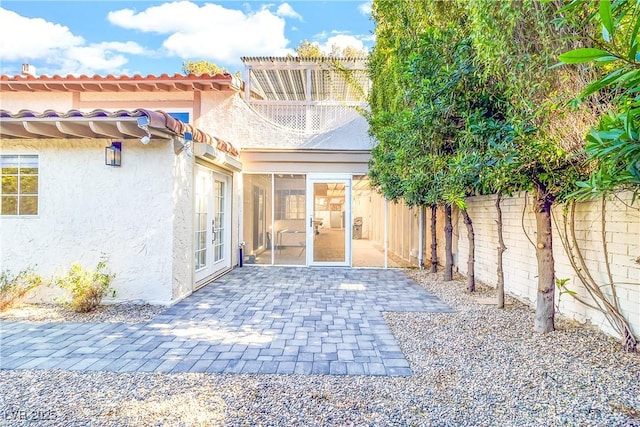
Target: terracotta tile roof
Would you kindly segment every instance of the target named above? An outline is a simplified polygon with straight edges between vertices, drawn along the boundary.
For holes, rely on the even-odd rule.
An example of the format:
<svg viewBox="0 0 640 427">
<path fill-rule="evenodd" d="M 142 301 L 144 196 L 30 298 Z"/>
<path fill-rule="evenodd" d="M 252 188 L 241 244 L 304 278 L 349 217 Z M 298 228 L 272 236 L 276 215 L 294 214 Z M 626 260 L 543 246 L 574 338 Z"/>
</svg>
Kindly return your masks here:
<svg viewBox="0 0 640 427">
<path fill-rule="evenodd" d="M 49 76 L 18 75 L 14 76 L 0 75 L 0 91 L 25 92 L 51 92 L 60 91 L 75 92 L 108 91 L 136 92 L 145 91 L 151 92 L 158 91 L 206 91 L 239 90 L 241 86 L 241 80 L 231 74 L 201 75 L 189 75 L 175 74 L 171 76 L 164 74 L 158 76 L 152 75 L 142 76 L 137 74 L 133 76 L 116 76 L 112 75 L 102 76 L 98 75 L 90 76 L 83 75 L 77 76 L 70 75 L 64 76 L 57 75 Z"/>
<path fill-rule="evenodd" d="M 0 110 L 0 137 L 6 138 L 141 138 L 145 136 L 166 138 L 174 136 L 184 137 L 187 132 L 191 134 L 194 142 L 200 142 L 208 144 L 234 157 L 238 157 L 238 149 L 230 143 L 174 118 L 164 111 L 154 111 L 143 109 L 138 109 L 130 111 L 122 110 L 111 112 L 99 109 L 88 112 L 73 110 L 66 112 L 57 112 L 50 109 L 40 113 L 30 110 L 22 110 L 17 113 L 12 113 L 5 110 Z M 147 125 L 140 125 L 138 119 L 145 116 L 148 120 Z"/>
</svg>

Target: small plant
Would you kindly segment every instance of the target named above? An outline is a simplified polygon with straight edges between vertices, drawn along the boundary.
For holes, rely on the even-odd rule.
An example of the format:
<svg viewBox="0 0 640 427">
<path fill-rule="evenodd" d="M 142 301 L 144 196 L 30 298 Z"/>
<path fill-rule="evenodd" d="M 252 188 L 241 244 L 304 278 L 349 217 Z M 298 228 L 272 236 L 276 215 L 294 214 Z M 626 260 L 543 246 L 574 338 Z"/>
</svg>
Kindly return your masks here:
<svg viewBox="0 0 640 427">
<path fill-rule="evenodd" d="M 28 291 L 40 285 L 42 282 L 41 276 L 35 273 L 32 268 L 20 271 L 16 276 L 12 275 L 10 271 L 5 269 L 0 274 L 0 311 L 4 310 L 23 298 Z"/>
<path fill-rule="evenodd" d="M 76 263 L 72 265 L 66 275 L 56 279 L 56 284 L 69 292 L 71 296 L 70 300 L 63 300 L 62 303 L 74 311 L 84 313 L 89 312 L 96 308 L 100 303 L 105 295 L 110 291 L 114 297 L 116 291 L 109 288 L 116 275 L 108 272 L 106 262 L 103 258 L 97 265 L 95 271 L 86 270 Z"/>
<path fill-rule="evenodd" d="M 574 291 L 567 288 L 567 283 L 568 283 L 570 279 L 568 278 L 561 278 L 563 279 L 556 278 L 555 281 L 556 287 L 558 288 L 559 292 L 559 299 L 563 294 L 567 294 L 572 296 L 576 296 L 577 294 L 578 293 Z"/>
</svg>

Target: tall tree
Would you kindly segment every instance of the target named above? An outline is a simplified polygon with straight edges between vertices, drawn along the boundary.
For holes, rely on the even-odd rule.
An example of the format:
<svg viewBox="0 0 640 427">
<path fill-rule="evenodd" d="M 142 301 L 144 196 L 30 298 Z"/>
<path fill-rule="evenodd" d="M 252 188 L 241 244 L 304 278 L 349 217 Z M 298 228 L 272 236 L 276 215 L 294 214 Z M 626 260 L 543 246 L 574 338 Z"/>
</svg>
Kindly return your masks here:
<svg viewBox="0 0 640 427">
<path fill-rule="evenodd" d="M 583 256 L 579 241 L 572 226 L 575 216 L 575 204 L 570 204 L 564 215 L 564 233 L 560 235 L 576 275 L 592 299 L 587 301 L 575 292 L 563 290 L 588 307 L 601 312 L 620 336 L 623 349 L 635 353 L 640 339 L 630 326 L 629 313 L 624 312 L 619 301 L 617 286 L 611 271 L 606 234 L 606 201 L 608 195 L 624 190 L 633 191 L 632 204 L 636 202 L 640 187 L 640 67 L 640 2 L 624 0 L 614 1 L 602 0 L 597 4 L 586 1 L 574 1 L 568 6 L 564 22 L 575 27 L 590 29 L 591 33 L 584 40 L 586 46 L 563 53 L 559 58 L 566 64 L 589 64 L 600 75 L 588 84 L 581 94 L 581 101 L 590 105 L 605 98 L 598 125 L 589 129 L 585 151 L 589 160 L 596 164 L 589 179 L 578 182 L 579 189 L 571 195 L 577 200 L 590 199 L 601 196 L 601 239 L 606 277 L 604 282 L 592 273 Z"/>
<path fill-rule="evenodd" d="M 428 150 L 427 137 L 415 123 L 419 115 L 413 110 L 414 102 L 410 96 L 406 96 L 407 89 L 414 81 L 409 70 L 408 56 L 419 41 L 420 30 L 427 21 L 426 4 L 422 2 L 404 2 L 380 1 L 374 3 L 372 15 L 376 23 L 376 45 L 369 57 L 369 68 L 372 85 L 369 100 L 370 112 L 367 116 L 370 124 L 370 132 L 377 141 L 377 145 L 373 148 L 369 171 L 372 186 L 391 200 L 404 198 L 409 205 L 431 206 L 432 218 L 431 271 L 435 271 L 437 263 L 437 231 L 435 227 L 435 215 L 436 207 L 441 201 L 439 186 L 435 184 L 444 163 Z M 407 166 L 407 162 L 416 162 L 415 168 L 411 168 Z M 400 26 L 404 31 L 397 31 Z"/>
<path fill-rule="evenodd" d="M 558 53 L 569 46 L 566 36 L 575 35 L 567 27 L 548 25 L 563 6 L 559 1 L 540 2 L 529 0 L 497 3 L 489 0 L 401 3 L 375 0 L 373 5 L 377 42 L 370 60 L 373 87 L 371 101 L 371 124 L 384 115 L 384 128 L 372 126 L 372 132 L 379 141 L 387 138 L 373 154 L 373 171 L 394 185 L 395 196 L 408 200 L 410 193 L 403 190 L 421 168 L 428 174 L 429 168 L 417 158 L 427 155 L 443 160 L 445 168 L 432 179 L 419 181 L 424 184 L 440 186 L 438 203 L 448 205 L 489 185 L 461 185 L 468 190 L 460 192 L 460 183 L 454 177 L 465 177 L 466 172 L 460 165 L 469 164 L 466 160 L 457 162 L 466 155 L 493 151 L 483 138 L 487 123 L 501 123 L 510 130 L 502 135 L 510 140 L 508 144 L 499 144 L 511 150 L 508 154 L 485 161 L 494 163 L 497 169 L 511 171 L 495 190 L 507 193 L 523 190 L 534 191 L 537 229 L 538 293 L 534 331 L 545 332 L 554 330 L 554 298 L 555 282 L 551 224 L 551 206 L 570 192 L 572 183 L 580 178 L 584 159 L 575 155 L 583 148 L 581 134 L 591 121 L 588 108 L 574 110 L 560 107 L 563 94 L 572 95 L 585 76 L 582 69 L 568 71 L 553 67 Z M 431 194 L 428 188 L 414 194 Z M 398 35 L 395 28 L 404 28 Z"/>
<path fill-rule="evenodd" d="M 534 208 L 536 220 L 536 255 L 538 263 L 538 287 L 534 331 L 545 332 L 554 330 L 554 306 L 555 283 L 551 213 L 553 203 L 564 198 L 571 190 L 573 183 L 583 175 L 584 159 L 575 156 L 583 146 L 581 135 L 593 120 L 593 116 L 588 109 L 572 110 L 560 107 L 563 93 L 572 97 L 585 77 L 583 68 L 569 71 L 553 67 L 558 53 L 570 46 L 568 37 L 576 35 L 570 28 L 550 24 L 557 16 L 563 4 L 559 2 L 520 1 L 496 3 L 485 0 L 471 0 L 469 4 L 469 24 L 472 29 L 472 36 L 486 82 L 499 88 L 509 102 L 506 119 L 514 125 L 513 153 L 509 156 L 513 173 L 504 187 L 509 191 L 532 190 L 534 194 Z"/>
<path fill-rule="evenodd" d="M 483 188 L 482 193 L 496 195 L 495 203 L 497 232 L 498 241 L 496 271 L 497 308 L 504 308 L 505 300 L 505 286 L 503 262 L 503 256 L 507 248 L 504 241 L 501 201 L 503 196 L 511 196 L 513 192 L 526 188 L 526 182 L 521 182 L 519 188 L 513 180 L 515 169 L 514 154 L 517 150 L 514 144 L 514 128 L 508 123 L 495 121 L 486 123 L 485 135 L 488 146 L 484 154 L 484 166 L 480 173 L 480 184 Z"/>
<path fill-rule="evenodd" d="M 597 126 L 592 127 L 586 137 L 585 153 L 596 165 L 588 180 L 578 182 L 580 188 L 574 195 L 579 199 L 589 199 L 616 191 L 631 190 L 637 194 L 640 190 L 640 90 L 640 5 L 639 1 L 619 0 L 613 3 L 609 0 L 601 0 L 596 10 L 596 4 L 583 0 L 571 2 L 565 20 L 575 27 L 590 29 L 593 33 L 585 37 L 586 47 L 571 50 L 560 55 L 558 59 L 567 64 L 591 63 L 593 71 L 606 70 L 604 74 L 590 82 L 582 92 L 580 100 L 584 102 L 599 102 L 603 97 L 608 100 L 601 112 Z M 585 20 L 583 10 L 589 11 Z"/>
<path fill-rule="evenodd" d="M 187 74 L 203 75 L 204 74 L 214 75 L 221 74 L 227 74 L 229 73 L 227 69 L 221 67 L 216 64 L 209 61 L 204 60 L 196 61 L 188 60 L 190 61 L 184 61 L 182 67 L 184 73 Z"/>
<path fill-rule="evenodd" d="M 297 55 L 302 58 L 321 58 L 325 56 L 321 50 L 319 44 L 310 42 L 306 40 L 302 40 L 295 50 Z"/>
<path fill-rule="evenodd" d="M 361 49 L 354 46 L 340 46 L 336 44 L 332 44 L 330 52 L 323 52 L 319 44 L 310 42 L 307 40 L 302 40 L 295 49 L 297 56 L 305 58 L 323 58 L 327 57 L 340 58 L 350 58 L 365 57 L 369 54 L 366 49 Z"/>
<path fill-rule="evenodd" d="M 453 267 L 451 209 L 453 205 L 459 207 L 468 229 L 469 246 L 468 271 L 468 290 L 475 290 L 473 226 L 463 198 L 477 193 L 478 170 L 472 159 L 485 149 L 487 143 L 474 136 L 474 129 L 483 127 L 482 121 L 494 119 L 497 111 L 494 100 L 479 79 L 474 60 L 475 52 L 464 23 L 464 8 L 457 3 L 422 3 L 416 8 L 401 4 L 382 1 L 374 3 L 374 16 L 377 20 L 376 33 L 378 42 L 371 55 L 370 67 L 373 81 L 371 123 L 372 132 L 380 144 L 373 151 L 372 173 L 393 184 L 394 197 L 401 197 L 410 204 L 433 206 L 439 204 L 444 206 L 445 218 L 445 280 L 451 280 Z M 403 32 L 389 31 L 400 26 L 407 29 Z"/>
</svg>

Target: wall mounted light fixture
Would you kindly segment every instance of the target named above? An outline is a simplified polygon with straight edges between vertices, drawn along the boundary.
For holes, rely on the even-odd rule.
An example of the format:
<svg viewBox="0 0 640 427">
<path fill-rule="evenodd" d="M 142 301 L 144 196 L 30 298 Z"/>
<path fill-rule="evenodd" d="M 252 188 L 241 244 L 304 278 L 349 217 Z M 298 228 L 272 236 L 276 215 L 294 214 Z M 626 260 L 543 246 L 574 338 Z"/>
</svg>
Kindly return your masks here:
<svg viewBox="0 0 640 427">
<path fill-rule="evenodd" d="M 121 166 L 121 157 L 122 147 L 121 142 L 111 142 L 111 146 L 105 147 L 105 165 L 112 166 Z"/>
</svg>

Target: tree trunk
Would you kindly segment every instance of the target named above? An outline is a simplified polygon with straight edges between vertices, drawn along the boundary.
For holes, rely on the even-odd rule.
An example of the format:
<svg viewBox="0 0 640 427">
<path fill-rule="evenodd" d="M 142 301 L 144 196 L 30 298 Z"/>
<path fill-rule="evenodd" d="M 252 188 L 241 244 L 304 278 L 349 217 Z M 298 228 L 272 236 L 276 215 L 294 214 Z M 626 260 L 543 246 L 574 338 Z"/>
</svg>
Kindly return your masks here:
<svg viewBox="0 0 640 427">
<path fill-rule="evenodd" d="M 501 199 L 501 194 L 498 192 L 495 204 L 497 215 L 497 230 L 499 245 L 497 249 L 498 250 L 497 255 L 497 308 L 504 308 L 504 281 L 503 258 L 503 254 L 507 248 L 504 243 L 503 234 L 503 227 L 501 205 L 500 207 Z"/>
<path fill-rule="evenodd" d="M 467 262 L 468 266 L 467 277 L 467 291 L 471 292 L 475 292 L 475 271 L 474 267 L 475 261 L 475 246 L 474 231 L 472 221 L 466 209 L 461 211 L 463 216 L 467 231 L 469 246 L 468 260 Z"/>
<path fill-rule="evenodd" d="M 452 214 L 452 210 L 450 205 L 445 205 L 445 258 L 444 277 L 444 281 L 449 281 L 453 280 L 452 271 L 453 273 L 453 265 L 452 242 L 452 232 L 453 230 L 451 214 Z"/>
<path fill-rule="evenodd" d="M 431 209 L 431 262 L 430 273 L 436 273 L 437 271 L 438 258 L 437 257 L 437 233 L 436 224 L 437 206 L 432 204 Z"/>
<path fill-rule="evenodd" d="M 554 262 L 553 258 L 551 208 L 553 201 L 553 197 L 547 193 L 543 185 L 536 183 L 535 188 L 535 212 L 537 232 L 536 253 L 538 268 L 538 284 L 536 310 L 534 325 L 534 331 L 543 333 L 554 331 L 554 318 L 555 308 L 554 304 L 555 284 Z"/>
</svg>

